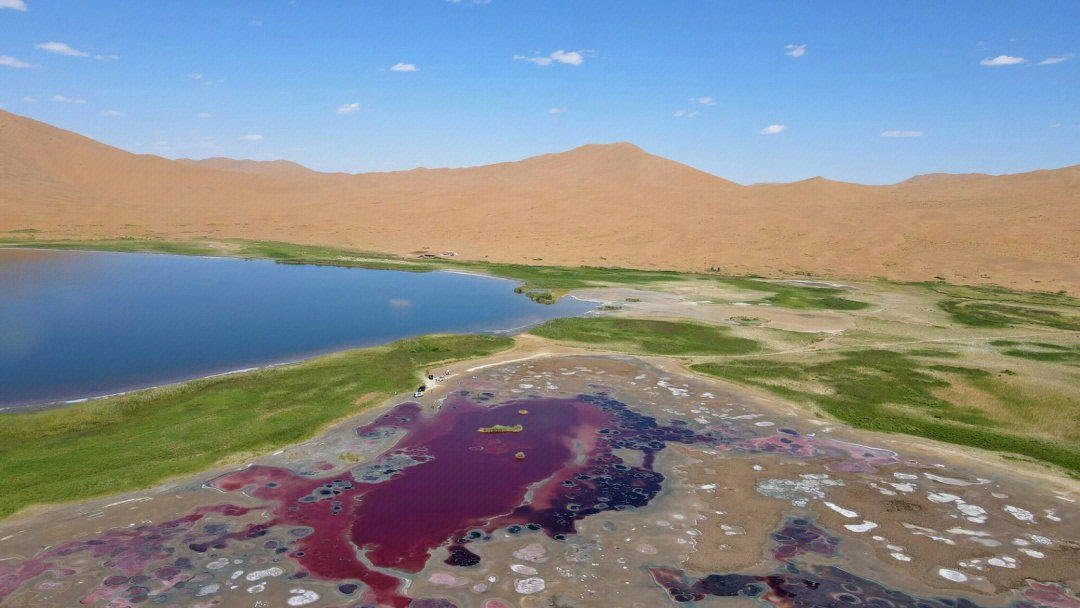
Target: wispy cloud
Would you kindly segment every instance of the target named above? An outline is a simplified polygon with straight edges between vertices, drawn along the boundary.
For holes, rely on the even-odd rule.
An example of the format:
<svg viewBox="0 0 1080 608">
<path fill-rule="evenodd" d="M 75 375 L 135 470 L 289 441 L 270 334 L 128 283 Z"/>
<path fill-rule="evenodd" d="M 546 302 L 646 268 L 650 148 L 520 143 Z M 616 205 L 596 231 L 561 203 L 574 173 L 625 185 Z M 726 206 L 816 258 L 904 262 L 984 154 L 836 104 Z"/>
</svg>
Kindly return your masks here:
<svg viewBox="0 0 1080 608">
<path fill-rule="evenodd" d="M 705 97 L 690 98 L 689 101 L 703 105 L 711 106 L 716 105 L 716 101 L 713 97 L 709 96 L 703 96 Z"/>
<path fill-rule="evenodd" d="M 553 107 L 548 110 L 549 115 L 550 114 L 560 114 L 565 112 L 565 108 L 561 108 Z"/>
<path fill-rule="evenodd" d="M 28 10 L 24 0 L 0 0 L 0 9 L 12 9 L 22 11 L 26 11 Z"/>
<path fill-rule="evenodd" d="M 389 71 L 398 72 L 415 72 L 420 70 L 415 64 L 399 62 L 391 67 Z"/>
<path fill-rule="evenodd" d="M 101 114 L 103 116 L 118 117 L 125 116 L 127 115 L 123 112 L 112 109 L 107 109 L 109 110 L 102 111 Z"/>
<path fill-rule="evenodd" d="M 581 65 L 585 59 L 584 51 L 567 51 L 560 49 L 546 56 L 542 55 L 529 56 L 519 55 L 514 55 L 512 60 L 519 61 L 527 61 L 542 66 L 549 66 L 556 62 L 576 66 Z"/>
<path fill-rule="evenodd" d="M 773 124 L 766 127 L 758 131 L 759 134 L 767 135 L 778 134 L 782 132 L 786 129 L 786 125 L 777 124 Z"/>
<path fill-rule="evenodd" d="M 201 112 L 197 114 L 198 119 L 199 118 L 206 119 L 206 118 L 210 118 L 211 116 L 209 113 L 205 112 Z"/>
<path fill-rule="evenodd" d="M 921 131 L 910 131 L 892 130 L 881 132 L 881 137 L 921 137 L 924 133 Z"/>
<path fill-rule="evenodd" d="M 76 49 L 65 43 L 61 42 L 52 41 L 35 45 L 35 48 L 46 51 L 51 53 L 75 57 L 91 57 L 96 60 L 119 60 L 119 56 L 114 54 L 109 55 L 93 54 L 89 52 Z"/>
<path fill-rule="evenodd" d="M 785 46 L 786 51 L 785 52 L 786 55 L 796 58 L 800 57 L 804 55 L 806 51 L 806 44 L 802 44 L 798 45 L 794 44 L 789 44 Z"/>
<path fill-rule="evenodd" d="M 980 61 L 980 65 L 989 66 L 1000 66 L 1021 64 L 1027 62 L 1027 58 L 1005 55 L 1001 55 L 991 58 L 985 58 Z"/>
<path fill-rule="evenodd" d="M 81 104 L 86 103 L 86 99 L 76 98 L 69 98 L 63 95 L 57 94 L 52 97 L 51 101 L 64 103 Z"/>
<path fill-rule="evenodd" d="M 263 138 L 262 135 L 256 134 L 249 134 L 241 137 L 242 140 L 247 141 L 259 141 Z"/>
<path fill-rule="evenodd" d="M 28 96 L 24 96 L 21 100 L 22 102 L 27 103 L 32 103 L 36 102 L 36 98 L 35 98 Z"/>
<path fill-rule="evenodd" d="M 28 63 L 7 55 L 0 55 L 0 66 L 3 66 L 15 68 L 41 68 L 41 65 Z"/>
<path fill-rule="evenodd" d="M 358 111 L 360 106 L 359 102 L 355 102 L 353 103 L 345 104 L 337 107 L 335 110 L 336 113 L 341 114 L 350 114 L 354 113 Z"/>
<path fill-rule="evenodd" d="M 191 73 L 190 75 L 189 73 L 189 78 L 196 80 L 200 80 L 204 78 L 204 74 L 200 73 Z"/>
<path fill-rule="evenodd" d="M 688 112 L 681 109 L 674 112 L 673 117 L 680 117 L 691 118 L 695 117 L 699 115 L 699 111 L 692 111 Z"/>
<path fill-rule="evenodd" d="M 1049 57 L 1039 62 L 1039 65 L 1047 65 L 1059 63 L 1070 60 L 1077 55 L 1074 53 L 1069 53 L 1064 55 L 1056 57 Z"/>
<path fill-rule="evenodd" d="M 79 57 L 89 57 L 91 53 L 73 48 L 64 42 L 52 42 L 40 43 L 35 45 L 36 48 L 57 54 Z"/>
</svg>

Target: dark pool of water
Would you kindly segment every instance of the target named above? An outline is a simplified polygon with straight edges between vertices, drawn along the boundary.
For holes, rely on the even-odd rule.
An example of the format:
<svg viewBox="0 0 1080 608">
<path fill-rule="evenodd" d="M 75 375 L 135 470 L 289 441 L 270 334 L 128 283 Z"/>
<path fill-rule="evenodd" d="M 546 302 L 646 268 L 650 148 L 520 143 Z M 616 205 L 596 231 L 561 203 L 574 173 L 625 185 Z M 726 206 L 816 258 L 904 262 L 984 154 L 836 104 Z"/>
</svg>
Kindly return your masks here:
<svg viewBox="0 0 1080 608">
<path fill-rule="evenodd" d="M 505 331 L 587 311 L 593 305 L 568 298 L 553 305 L 540 305 L 512 292 L 513 284 L 505 280 L 448 272 L 417 273 L 314 266 L 283 265 L 268 261 L 144 254 L 0 249 L 0 407 L 9 408 L 79 399 L 192 378 L 425 334 Z"/>
</svg>

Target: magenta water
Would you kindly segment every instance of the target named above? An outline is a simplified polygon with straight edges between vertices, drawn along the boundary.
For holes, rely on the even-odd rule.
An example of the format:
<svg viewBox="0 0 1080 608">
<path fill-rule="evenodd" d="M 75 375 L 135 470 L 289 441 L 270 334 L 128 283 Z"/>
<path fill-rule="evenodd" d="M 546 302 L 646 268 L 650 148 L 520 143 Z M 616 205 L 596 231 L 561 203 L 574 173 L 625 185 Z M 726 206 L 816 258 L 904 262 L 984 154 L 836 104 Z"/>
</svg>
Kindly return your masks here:
<svg viewBox="0 0 1080 608">
<path fill-rule="evenodd" d="M 480 558 L 468 545 L 485 540 L 496 528 L 518 533 L 541 531 L 559 539 L 575 532 L 575 521 L 597 512 L 643 506 L 660 491 L 664 476 L 652 469 L 653 457 L 669 441 L 693 442 L 707 440 L 680 426 L 663 426 L 607 397 L 583 395 L 575 399 L 528 399 L 487 406 L 460 394 L 448 399 L 437 414 L 423 417 L 417 404 L 403 404 L 356 431 L 362 437 L 404 432 L 394 449 L 370 466 L 328 479 L 315 479 L 278 468 L 254 467 L 216 481 L 222 490 L 249 488 L 255 496 L 272 501 L 277 523 L 310 528 L 291 554 L 314 576 L 326 579 L 360 581 L 370 588 L 376 602 L 403 607 L 409 601 L 398 592 L 400 582 L 378 570 L 390 569 L 409 574 L 421 570 L 436 548 L 446 548 L 448 565 L 463 567 L 478 565 Z M 618 448 L 643 451 L 642 465 L 630 466 L 612 452 Z M 480 427 L 523 425 L 520 433 L 480 433 Z"/>
</svg>

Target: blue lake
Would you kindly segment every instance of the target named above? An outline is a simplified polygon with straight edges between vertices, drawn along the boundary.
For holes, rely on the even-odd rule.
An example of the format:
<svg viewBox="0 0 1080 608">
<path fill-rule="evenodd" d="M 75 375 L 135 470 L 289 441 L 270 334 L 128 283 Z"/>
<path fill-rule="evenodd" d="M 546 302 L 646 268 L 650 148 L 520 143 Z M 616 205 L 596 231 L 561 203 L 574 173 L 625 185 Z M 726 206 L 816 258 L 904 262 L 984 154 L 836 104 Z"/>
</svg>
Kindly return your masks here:
<svg viewBox="0 0 1080 608">
<path fill-rule="evenodd" d="M 582 314 L 594 305 L 567 297 L 553 305 L 541 305 L 513 292 L 513 281 L 452 272 L 424 273 L 278 264 L 271 261 L 147 254 L 0 249 L 0 407 L 8 409 L 80 399 L 307 357 L 333 351 L 385 343 L 407 337 L 433 333 L 467 333 L 512 331 L 558 317 Z"/>
</svg>

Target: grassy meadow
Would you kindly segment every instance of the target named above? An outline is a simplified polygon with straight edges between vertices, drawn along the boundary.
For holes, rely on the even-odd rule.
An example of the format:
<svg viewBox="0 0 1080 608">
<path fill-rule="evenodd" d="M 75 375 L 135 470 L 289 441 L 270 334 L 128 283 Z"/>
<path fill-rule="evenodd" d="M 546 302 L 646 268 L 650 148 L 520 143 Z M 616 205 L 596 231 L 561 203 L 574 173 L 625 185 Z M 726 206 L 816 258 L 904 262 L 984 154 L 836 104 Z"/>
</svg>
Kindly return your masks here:
<svg viewBox="0 0 1080 608">
<path fill-rule="evenodd" d="M 680 321 L 653 320 L 617 317 L 592 317 L 588 318 L 566 318 L 551 320 L 534 329 L 530 333 L 549 339 L 583 344 L 596 345 L 632 353 L 666 355 L 720 355 L 743 354 L 757 351 L 761 348 L 756 341 L 731 335 L 731 330 L 727 327 Z"/>
</svg>

